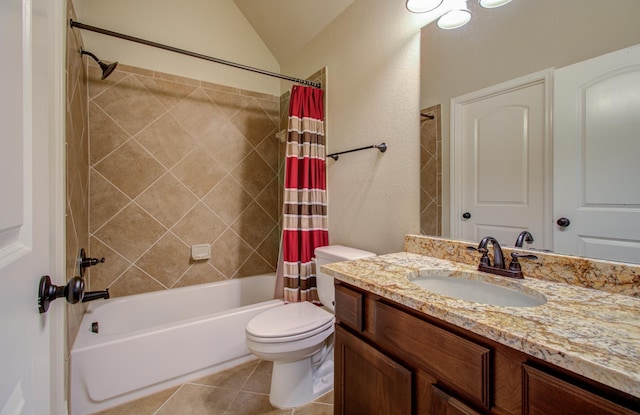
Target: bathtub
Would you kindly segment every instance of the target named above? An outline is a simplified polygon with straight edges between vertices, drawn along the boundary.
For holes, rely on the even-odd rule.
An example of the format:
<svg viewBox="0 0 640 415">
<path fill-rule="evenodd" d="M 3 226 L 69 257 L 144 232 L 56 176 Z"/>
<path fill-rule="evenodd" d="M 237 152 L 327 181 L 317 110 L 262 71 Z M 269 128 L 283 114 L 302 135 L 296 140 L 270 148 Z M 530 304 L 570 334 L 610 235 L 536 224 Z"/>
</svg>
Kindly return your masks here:
<svg viewBox="0 0 640 415">
<path fill-rule="evenodd" d="M 245 346 L 245 326 L 252 317 L 268 309 L 282 304 L 281 300 L 274 300 L 275 273 L 219 282 L 90 302 L 70 354 L 70 401 L 71 415 L 85 415 L 127 402 L 185 382 L 209 375 L 255 358 Z"/>
</svg>

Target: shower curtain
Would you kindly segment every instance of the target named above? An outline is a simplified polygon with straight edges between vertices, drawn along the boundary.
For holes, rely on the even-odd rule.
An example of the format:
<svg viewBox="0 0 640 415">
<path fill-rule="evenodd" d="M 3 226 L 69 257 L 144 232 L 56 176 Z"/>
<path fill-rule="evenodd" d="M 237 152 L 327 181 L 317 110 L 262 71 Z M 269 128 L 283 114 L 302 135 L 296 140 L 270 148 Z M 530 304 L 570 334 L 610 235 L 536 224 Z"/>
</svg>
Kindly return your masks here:
<svg viewBox="0 0 640 415">
<path fill-rule="evenodd" d="M 328 245 L 326 189 L 326 169 L 323 100 L 323 90 L 317 88 L 297 85 L 292 87 L 289 112 L 284 191 L 283 226 L 281 258 L 278 271 L 283 276 L 284 298 L 286 302 L 307 301 L 319 303 L 316 289 L 315 272 L 315 265 L 312 261 L 315 248 Z"/>
</svg>

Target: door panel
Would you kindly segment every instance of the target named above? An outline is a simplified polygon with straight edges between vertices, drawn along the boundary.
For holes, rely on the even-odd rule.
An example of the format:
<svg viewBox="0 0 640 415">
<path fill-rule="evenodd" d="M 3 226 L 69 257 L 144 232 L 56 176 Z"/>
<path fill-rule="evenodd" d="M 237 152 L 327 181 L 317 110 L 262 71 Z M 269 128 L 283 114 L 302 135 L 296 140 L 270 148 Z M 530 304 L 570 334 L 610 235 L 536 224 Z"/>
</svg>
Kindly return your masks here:
<svg viewBox="0 0 640 415">
<path fill-rule="evenodd" d="M 51 231 L 52 213 L 58 212 L 51 205 L 50 184 L 57 184 L 62 190 L 62 183 L 51 176 L 52 166 L 61 167 L 51 156 L 50 150 L 57 145 L 62 146 L 62 129 L 53 131 L 53 110 L 63 108 L 63 102 L 52 106 L 55 86 L 63 85 L 63 69 L 55 66 L 54 62 L 62 62 L 63 54 L 62 39 L 53 35 L 55 24 L 51 17 L 59 15 L 58 32 L 64 23 L 64 5 L 60 0 L 0 1 L 0 50 L 3 60 L 0 70 L 0 196 L 0 281 L 2 287 L 0 306 L 0 330 L 2 337 L 0 344 L 0 414 L 54 414 L 59 412 L 58 396 L 62 373 L 51 373 L 51 323 L 62 329 L 59 312 L 52 317 L 39 314 L 37 304 L 38 283 L 41 276 L 52 273 L 51 248 L 59 236 Z M 56 284 L 64 283 L 59 277 L 53 279 Z M 59 57 L 52 59 L 53 53 L 60 53 Z"/>
<path fill-rule="evenodd" d="M 452 226 L 453 237 L 471 241 L 479 241 L 483 236 L 492 235 L 503 245 L 512 246 L 521 231 L 528 230 L 534 235 L 536 248 L 549 248 L 551 225 L 546 223 L 550 214 L 550 186 L 544 179 L 549 176 L 550 163 L 546 161 L 549 153 L 547 115 L 548 86 L 547 79 L 549 71 L 524 77 L 456 98 L 452 100 L 453 173 L 452 190 L 453 199 Z M 470 212 L 470 218 L 463 218 L 463 212 Z"/>
<path fill-rule="evenodd" d="M 411 372 L 382 353 L 337 325 L 335 331 L 335 367 L 336 385 L 343 386 L 335 390 L 335 414 L 347 415 L 376 414 L 385 415 L 411 415 L 412 392 L 412 376 Z"/>
<path fill-rule="evenodd" d="M 554 247 L 556 251 L 607 259 L 636 262 L 640 261 L 640 187 L 637 182 L 640 175 L 640 140 L 638 140 L 640 104 L 640 45 L 578 63 L 555 71 L 554 117 L 555 121 L 554 131 L 555 149 L 554 168 L 555 218 L 566 217 L 572 221 L 568 227 L 557 229 L 554 235 Z"/>
</svg>

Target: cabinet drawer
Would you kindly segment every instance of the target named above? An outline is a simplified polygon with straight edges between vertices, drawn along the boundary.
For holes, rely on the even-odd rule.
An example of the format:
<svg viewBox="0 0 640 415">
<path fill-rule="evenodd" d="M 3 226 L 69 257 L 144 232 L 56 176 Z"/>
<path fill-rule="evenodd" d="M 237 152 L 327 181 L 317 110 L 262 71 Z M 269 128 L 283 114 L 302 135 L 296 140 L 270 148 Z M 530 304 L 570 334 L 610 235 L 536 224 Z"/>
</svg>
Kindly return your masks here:
<svg viewBox="0 0 640 415">
<path fill-rule="evenodd" d="M 380 345 L 417 365 L 427 371 L 432 373 L 435 377 L 456 388 L 467 397 L 473 399 L 483 406 L 489 409 L 490 350 L 437 327 L 383 303 L 375 302 L 375 332 L 376 340 Z"/>
<path fill-rule="evenodd" d="M 352 328 L 362 332 L 364 328 L 363 307 L 363 294 L 340 285 L 335 285 L 335 309 L 336 317 L 339 322 L 343 323 Z"/>
<path fill-rule="evenodd" d="M 527 365 L 523 365 L 523 415 L 581 415 L 588 414 L 611 415 L 637 415 L 638 413 L 610 401 L 600 396 Z"/>
</svg>

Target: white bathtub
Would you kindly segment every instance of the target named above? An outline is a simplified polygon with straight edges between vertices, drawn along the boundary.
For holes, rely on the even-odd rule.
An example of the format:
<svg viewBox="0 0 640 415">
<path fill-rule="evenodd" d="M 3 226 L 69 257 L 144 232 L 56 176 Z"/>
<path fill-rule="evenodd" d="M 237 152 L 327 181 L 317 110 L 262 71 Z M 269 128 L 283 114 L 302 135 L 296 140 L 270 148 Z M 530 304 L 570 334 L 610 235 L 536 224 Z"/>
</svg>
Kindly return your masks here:
<svg viewBox="0 0 640 415">
<path fill-rule="evenodd" d="M 209 375 L 254 358 L 245 346 L 245 326 L 252 317 L 265 310 L 283 303 L 274 299 L 275 273 L 250 277 L 92 302 L 83 318 L 79 332 L 71 350 L 70 363 L 70 385 L 71 415 L 83 415 L 95 412 L 201 377 Z M 91 332 L 94 321 L 98 326 L 98 333 Z"/>
</svg>

